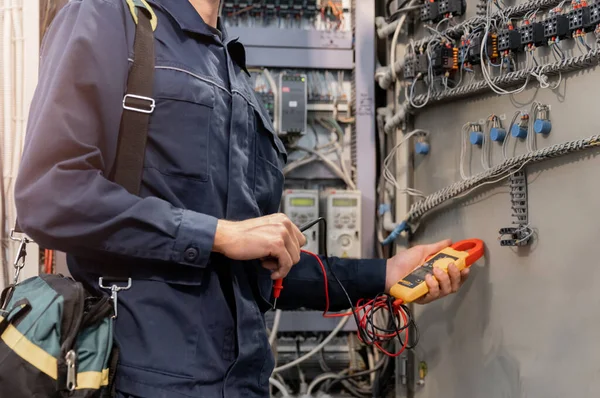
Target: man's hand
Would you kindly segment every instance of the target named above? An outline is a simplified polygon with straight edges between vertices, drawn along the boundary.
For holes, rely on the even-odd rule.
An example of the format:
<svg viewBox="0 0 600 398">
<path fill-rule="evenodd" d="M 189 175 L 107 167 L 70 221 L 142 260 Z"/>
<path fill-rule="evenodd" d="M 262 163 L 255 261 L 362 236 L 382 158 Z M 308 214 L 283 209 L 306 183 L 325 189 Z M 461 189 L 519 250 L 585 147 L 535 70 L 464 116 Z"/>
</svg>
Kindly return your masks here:
<svg viewBox="0 0 600 398">
<path fill-rule="evenodd" d="M 300 248 L 307 242 L 305 237 L 285 214 L 275 214 L 239 222 L 234 222 L 223 220 L 218 221 L 213 247 L 213 251 L 220 253 L 233 260 L 250 260 L 261 259 L 263 267 L 273 271 L 271 277 L 274 280 L 285 277 L 293 265 L 300 261 Z"/>
<path fill-rule="evenodd" d="M 445 240 L 432 244 L 415 246 L 407 250 L 401 252 L 387 261 L 386 284 L 385 292 L 389 292 L 390 288 L 424 262 L 430 256 L 451 245 L 451 240 Z M 466 268 L 461 271 L 452 263 L 448 269 L 448 273 L 438 268 L 434 268 L 434 277 L 427 275 L 426 282 L 429 292 L 414 302 L 420 304 L 425 304 L 448 295 L 457 291 L 467 278 L 470 270 Z"/>
</svg>

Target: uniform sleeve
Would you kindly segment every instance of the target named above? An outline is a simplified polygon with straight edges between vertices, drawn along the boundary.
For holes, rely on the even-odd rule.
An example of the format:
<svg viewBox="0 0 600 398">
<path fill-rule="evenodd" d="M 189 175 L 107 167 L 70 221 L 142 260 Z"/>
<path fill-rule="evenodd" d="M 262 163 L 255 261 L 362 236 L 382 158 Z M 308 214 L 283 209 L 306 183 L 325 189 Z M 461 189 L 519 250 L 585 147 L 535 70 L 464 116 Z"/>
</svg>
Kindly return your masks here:
<svg viewBox="0 0 600 398">
<path fill-rule="evenodd" d="M 325 309 L 325 296 L 324 281 L 322 269 L 315 258 L 302 252 L 300 262 L 293 266 L 290 272 L 284 280 L 283 289 L 277 303 L 277 307 L 281 309 L 297 309 L 302 307 L 321 311 Z M 386 259 L 342 259 L 330 256 L 329 261 L 334 272 L 344 286 L 354 304 L 361 298 L 372 298 L 378 294 L 384 292 L 386 275 Z M 327 271 L 328 285 L 330 304 L 330 311 L 338 311 L 350 308 L 348 300 L 337 282 L 329 271 L 323 257 L 321 256 L 324 266 Z"/>
<path fill-rule="evenodd" d="M 57 16 L 45 40 L 42 54 L 39 80 L 30 111 L 23 157 L 15 188 L 15 196 L 20 227 L 42 246 L 76 254 L 92 255 L 98 253 L 172 262 L 193 266 L 205 265 L 212 249 L 217 221 L 214 217 L 175 207 L 163 200 L 153 197 L 142 198 L 132 195 L 106 177 L 114 163 L 128 69 L 128 49 L 125 23 L 127 15 L 121 1 L 107 0 L 89 1 L 73 0 L 66 5 Z"/>
</svg>

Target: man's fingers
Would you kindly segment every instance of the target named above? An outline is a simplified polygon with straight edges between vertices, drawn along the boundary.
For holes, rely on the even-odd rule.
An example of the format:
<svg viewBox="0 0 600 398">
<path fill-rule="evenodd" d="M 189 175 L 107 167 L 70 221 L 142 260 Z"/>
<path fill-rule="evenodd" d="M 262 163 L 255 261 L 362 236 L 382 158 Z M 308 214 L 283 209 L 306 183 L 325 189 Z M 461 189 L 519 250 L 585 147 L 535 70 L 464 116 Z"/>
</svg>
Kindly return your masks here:
<svg viewBox="0 0 600 398">
<path fill-rule="evenodd" d="M 450 281 L 451 287 L 451 291 L 452 293 L 457 292 L 460 287 L 461 283 L 461 274 L 457 267 L 453 264 L 451 264 L 448 268 L 448 274 Z"/>
<path fill-rule="evenodd" d="M 275 259 L 268 258 L 270 259 L 265 259 L 261 260 L 261 263 L 262 267 L 271 271 L 276 271 L 279 267 L 278 261 Z"/>
<path fill-rule="evenodd" d="M 300 247 L 304 246 L 306 243 L 306 236 L 298 229 L 296 225 L 293 225 L 293 227 L 292 232 L 296 238 L 298 242 Z"/>
<path fill-rule="evenodd" d="M 430 274 L 429 273 L 426 277 L 426 283 L 428 287 L 429 292 L 428 293 L 429 296 L 434 299 L 439 297 L 440 293 L 440 287 L 438 281 Z"/>
<path fill-rule="evenodd" d="M 283 278 L 287 275 L 293 264 L 294 264 L 286 247 L 281 247 L 280 251 L 277 254 L 278 264 L 279 266 L 277 270 L 271 274 L 271 279 L 274 280 L 278 279 Z"/>
<path fill-rule="evenodd" d="M 284 236 L 285 246 L 286 249 L 289 254 L 292 261 L 292 264 L 296 264 L 300 259 L 300 247 L 298 241 L 295 236 L 291 234 L 287 231 Z"/>
<path fill-rule="evenodd" d="M 436 267 L 434 267 L 434 275 L 438 282 L 440 291 L 440 296 L 442 297 L 447 295 L 451 293 L 451 286 L 450 279 L 447 273 L 444 271 Z"/>
</svg>

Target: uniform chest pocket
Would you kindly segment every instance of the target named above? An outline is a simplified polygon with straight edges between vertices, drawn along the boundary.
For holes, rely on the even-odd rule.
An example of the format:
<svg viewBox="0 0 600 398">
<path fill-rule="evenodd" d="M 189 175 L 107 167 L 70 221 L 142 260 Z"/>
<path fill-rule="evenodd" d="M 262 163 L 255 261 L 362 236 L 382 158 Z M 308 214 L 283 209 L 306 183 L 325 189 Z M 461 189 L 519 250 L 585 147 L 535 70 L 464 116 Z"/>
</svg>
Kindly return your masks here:
<svg viewBox="0 0 600 398">
<path fill-rule="evenodd" d="M 287 154 L 283 144 L 276 134 L 269 119 L 259 111 L 255 111 L 256 141 L 256 168 L 254 192 L 256 200 L 262 215 L 272 214 L 278 211 L 284 184 L 284 176 L 282 170 L 287 160 Z"/>
<path fill-rule="evenodd" d="M 211 84 L 179 70 L 157 68 L 155 72 L 155 92 L 156 107 L 150 119 L 149 134 L 145 166 L 156 170 L 165 175 L 188 178 L 207 182 L 209 176 L 210 152 L 209 147 L 210 143 L 211 121 L 215 99 L 215 87 Z"/>
</svg>

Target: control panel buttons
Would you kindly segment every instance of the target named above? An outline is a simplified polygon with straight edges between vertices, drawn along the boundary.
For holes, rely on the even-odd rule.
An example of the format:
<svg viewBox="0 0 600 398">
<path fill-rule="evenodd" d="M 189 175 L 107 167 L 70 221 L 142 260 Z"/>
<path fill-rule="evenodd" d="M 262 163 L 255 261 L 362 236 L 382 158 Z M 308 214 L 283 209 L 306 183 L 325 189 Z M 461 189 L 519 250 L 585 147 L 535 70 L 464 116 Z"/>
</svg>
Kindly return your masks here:
<svg viewBox="0 0 600 398">
<path fill-rule="evenodd" d="M 348 235 L 344 235 L 339 238 L 339 240 L 340 244 L 344 247 L 347 247 L 351 245 L 351 239 Z"/>
</svg>

